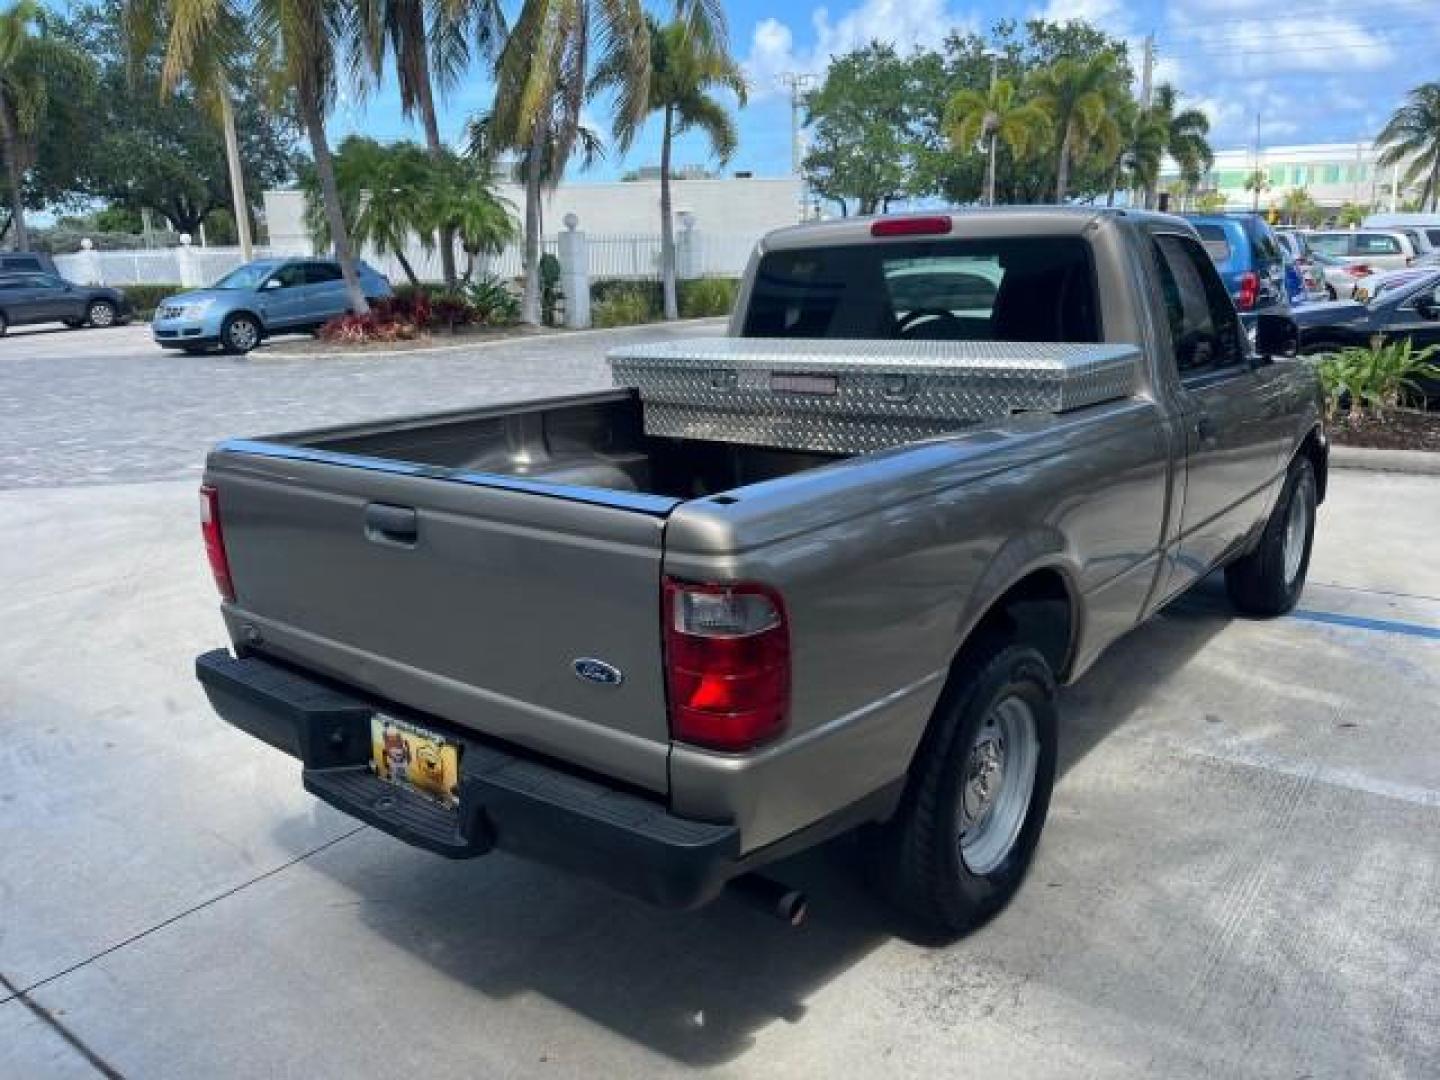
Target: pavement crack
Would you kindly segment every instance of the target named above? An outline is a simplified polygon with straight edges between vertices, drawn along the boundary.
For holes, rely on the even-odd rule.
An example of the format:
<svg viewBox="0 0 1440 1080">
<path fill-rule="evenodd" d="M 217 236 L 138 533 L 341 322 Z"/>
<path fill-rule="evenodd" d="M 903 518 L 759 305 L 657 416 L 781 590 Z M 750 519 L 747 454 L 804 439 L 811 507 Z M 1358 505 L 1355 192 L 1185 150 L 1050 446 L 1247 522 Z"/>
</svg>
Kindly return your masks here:
<svg viewBox="0 0 1440 1080">
<path fill-rule="evenodd" d="M 6 999 L 20 1002 L 33 1015 L 62 1039 L 79 1054 L 106 1080 L 124 1080 L 123 1075 L 88 1045 L 67 1025 L 49 1010 L 29 996 L 28 992 L 16 988 L 4 974 L 0 972 L 0 983 L 9 995 Z"/>
<path fill-rule="evenodd" d="M 287 861 L 188 908 L 97 952 L 90 956 L 21 989 L 16 988 L 6 979 L 3 984 L 11 996 L 23 999 L 34 991 L 71 974 L 101 959 L 125 948 L 196 913 L 233 896 L 343 842 L 369 827 L 364 825 L 358 825 L 336 837 Z"/>
</svg>

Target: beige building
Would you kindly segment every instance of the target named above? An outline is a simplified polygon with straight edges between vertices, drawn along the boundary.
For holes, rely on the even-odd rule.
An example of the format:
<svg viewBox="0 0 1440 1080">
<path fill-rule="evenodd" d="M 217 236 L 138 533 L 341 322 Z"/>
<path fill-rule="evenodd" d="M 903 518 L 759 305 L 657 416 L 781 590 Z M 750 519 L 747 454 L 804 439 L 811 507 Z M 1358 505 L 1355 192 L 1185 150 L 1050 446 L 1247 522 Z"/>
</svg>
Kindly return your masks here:
<svg viewBox="0 0 1440 1080">
<path fill-rule="evenodd" d="M 1259 150 L 1239 149 L 1216 151 L 1214 164 L 1205 176 L 1200 190 L 1217 192 L 1225 198 L 1227 209 L 1250 209 L 1255 203 L 1255 192 L 1246 189 L 1246 180 L 1257 168 L 1263 173 L 1266 185 L 1259 194 L 1259 207 L 1278 206 L 1289 191 L 1303 188 L 1322 209 L 1337 209 L 1348 202 L 1391 212 L 1415 192 L 1398 190 L 1403 166 L 1378 166 L 1378 152 L 1370 142 L 1270 146 Z M 1161 173 L 1162 188 L 1176 181 L 1179 172 L 1171 162 Z"/>
</svg>

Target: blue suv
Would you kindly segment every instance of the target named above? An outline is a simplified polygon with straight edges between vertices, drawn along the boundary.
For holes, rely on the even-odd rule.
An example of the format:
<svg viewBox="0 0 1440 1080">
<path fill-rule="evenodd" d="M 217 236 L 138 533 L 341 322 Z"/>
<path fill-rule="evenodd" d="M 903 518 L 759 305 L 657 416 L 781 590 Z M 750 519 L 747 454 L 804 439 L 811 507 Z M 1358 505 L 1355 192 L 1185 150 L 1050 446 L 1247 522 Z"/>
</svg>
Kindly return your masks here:
<svg viewBox="0 0 1440 1080">
<path fill-rule="evenodd" d="M 274 333 L 311 331 L 330 319 L 348 312 L 349 304 L 339 264 L 335 260 L 312 258 L 274 258 L 252 261 L 227 274 L 209 288 L 168 297 L 157 306 L 152 323 L 152 337 L 158 345 L 199 353 L 217 344 L 230 353 L 245 354 Z M 372 301 L 392 295 L 388 279 L 363 262 L 358 264 L 361 287 Z"/>
<path fill-rule="evenodd" d="M 1232 297 L 1248 332 L 1253 333 L 1257 315 L 1262 312 L 1289 313 L 1286 276 L 1287 259 L 1273 232 L 1258 213 L 1184 215 L 1197 231 Z"/>
</svg>

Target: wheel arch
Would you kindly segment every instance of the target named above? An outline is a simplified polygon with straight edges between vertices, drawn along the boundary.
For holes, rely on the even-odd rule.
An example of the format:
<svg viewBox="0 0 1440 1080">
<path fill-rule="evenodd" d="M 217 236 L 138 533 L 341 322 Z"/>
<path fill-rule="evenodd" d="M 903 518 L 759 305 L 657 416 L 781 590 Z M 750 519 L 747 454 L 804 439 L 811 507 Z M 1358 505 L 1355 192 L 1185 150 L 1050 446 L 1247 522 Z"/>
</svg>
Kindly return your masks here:
<svg viewBox="0 0 1440 1080">
<path fill-rule="evenodd" d="M 1328 443 L 1318 423 L 1309 429 L 1292 457 L 1292 461 L 1303 456 L 1310 460 L 1315 476 L 1317 505 L 1323 503 L 1327 493 L 1329 452 Z"/>
<path fill-rule="evenodd" d="M 1031 644 L 1044 656 L 1057 680 L 1064 680 L 1074 660 L 1078 635 L 1078 594 L 1066 569 L 1059 562 L 1043 562 L 1028 567 L 1003 585 L 978 612 L 965 631 L 952 662 L 952 667 L 963 664 L 967 654 L 980 642 L 996 637 Z"/>
</svg>

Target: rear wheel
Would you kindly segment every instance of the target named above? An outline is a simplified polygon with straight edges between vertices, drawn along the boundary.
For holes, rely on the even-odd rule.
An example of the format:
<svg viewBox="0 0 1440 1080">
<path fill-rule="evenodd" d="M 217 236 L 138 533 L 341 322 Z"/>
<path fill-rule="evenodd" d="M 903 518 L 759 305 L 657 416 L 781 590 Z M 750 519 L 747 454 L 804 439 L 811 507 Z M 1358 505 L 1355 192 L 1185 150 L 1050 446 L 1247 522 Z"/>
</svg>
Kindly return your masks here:
<svg viewBox="0 0 1440 1080">
<path fill-rule="evenodd" d="M 976 926 L 1000 910 L 1018 888 L 1032 859 L 1046 817 L 1054 780 L 1056 756 L 1056 715 L 1053 677 L 1043 655 L 1028 645 L 993 641 L 969 652 L 941 697 L 896 816 L 881 829 L 877 866 L 880 887 L 929 931 L 949 936 Z"/>
<path fill-rule="evenodd" d="M 97 328 L 108 328 L 116 324 L 118 314 L 114 304 L 106 300 L 98 300 L 91 302 L 87 310 L 87 320 L 90 325 Z"/>
<path fill-rule="evenodd" d="M 1243 613 L 1261 616 L 1282 615 L 1293 609 L 1303 590 L 1312 548 L 1317 500 L 1317 490 L 1313 466 L 1307 457 L 1300 456 L 1292 462 L 1280 497 L 1255 550 L 1228 565 L 1225 572 L 1227 591 L 1234 606 Z"/>
<path fill-rule="evenodd" d="M 251 315 L 240 313 L 228 317 L 222 327 L 220 335 L 221 344 L 227 352 L 235 354 L 246 354 L 259 344 L 261 333 L 258 321 Z"/>
</svg>

